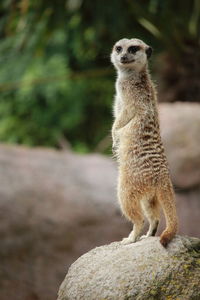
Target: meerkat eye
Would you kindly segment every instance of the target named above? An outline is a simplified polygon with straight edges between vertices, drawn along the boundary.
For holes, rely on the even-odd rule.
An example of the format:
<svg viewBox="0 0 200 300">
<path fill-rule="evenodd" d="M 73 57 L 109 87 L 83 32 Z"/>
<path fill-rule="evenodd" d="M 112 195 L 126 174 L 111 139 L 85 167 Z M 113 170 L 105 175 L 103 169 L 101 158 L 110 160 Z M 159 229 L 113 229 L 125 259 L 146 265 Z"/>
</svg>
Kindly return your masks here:
<svg viewBox="0 0 200 300">
<path fill-rule="evenodd" d="M 116 46 L 116 52 L 119 53 L 122 51 L 122 47 L 120 46 Z"/>
<path fill-rule="evenodd" d="M 141 49 L 140 46 L 131 46 L 128 48 L 128 52 L 133 54 L 140 50 Z"/>
</svg>

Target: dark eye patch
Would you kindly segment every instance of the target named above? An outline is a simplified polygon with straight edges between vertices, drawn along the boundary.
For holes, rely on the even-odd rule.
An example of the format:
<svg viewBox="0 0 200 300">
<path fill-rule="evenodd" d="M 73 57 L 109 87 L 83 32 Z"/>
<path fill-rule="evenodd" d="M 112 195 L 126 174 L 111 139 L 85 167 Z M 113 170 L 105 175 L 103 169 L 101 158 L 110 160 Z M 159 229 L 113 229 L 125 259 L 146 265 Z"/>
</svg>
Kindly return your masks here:
<svg viewBox="0 0 200 300">
<path fill-rule="evenodd" d="M 117 53 L 120 53 L 122 51 L 122 47 L 120 46 L 116 46 L 116 48 L 115 48 Z"/>
<path fill-rule="evenodd" d="M 142 48 L 139 46 L 131 46 L 128 48 L 128 52 L 133 54 L 140 50 Z"/>
</svg>

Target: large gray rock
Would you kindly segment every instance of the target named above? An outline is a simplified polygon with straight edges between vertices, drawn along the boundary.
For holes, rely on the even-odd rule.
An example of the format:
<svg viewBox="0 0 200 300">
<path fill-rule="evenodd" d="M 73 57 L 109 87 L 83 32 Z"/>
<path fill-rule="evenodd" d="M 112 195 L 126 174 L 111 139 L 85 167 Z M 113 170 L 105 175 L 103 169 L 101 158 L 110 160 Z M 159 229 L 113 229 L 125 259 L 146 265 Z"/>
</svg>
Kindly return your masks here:
<svg viewBox="0 0 200 300">
<path fill-rule="evenodd" d="M 188 238 L 178 236 L 169 245 L 167 249 L 163 248 L 159 242 L 159 239 L 154 237 L 132 244 L 125 246 L 117 242 L 104 246 L 96 248 L 81 257 L 71 266 L 67 275 L 60 288 L 59 293 L 58 300 L 128 300 L 164 300 L 169 299 L 173 300 L 177 299 L 184 300 L 195 300 L 200 299 L 200 240 L 195 238 Z"/>
</svg>

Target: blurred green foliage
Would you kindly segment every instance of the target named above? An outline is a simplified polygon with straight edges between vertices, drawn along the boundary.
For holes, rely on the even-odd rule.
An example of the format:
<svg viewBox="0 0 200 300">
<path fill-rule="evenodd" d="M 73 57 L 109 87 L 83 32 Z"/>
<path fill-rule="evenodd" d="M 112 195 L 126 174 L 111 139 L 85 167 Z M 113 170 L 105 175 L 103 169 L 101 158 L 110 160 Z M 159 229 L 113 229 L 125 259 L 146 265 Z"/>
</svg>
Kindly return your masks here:
<svg viewBox="0 0 200 300">
<path fill-rule="evenodd" d="M 63 147 L 63 142 L 68 141 L 75 150 L 82 152 L 92 151 L 96 149 L 101 141 L 109 134 L 112 120 L 112 105 L 114 90 L 114 72 L 109 60 L 110 50 L 115 41 L 123 37 L 139 37 L 155 47 L 157 54 L 164 50 L 181 63 L 188 43 L 194 47 L 199 47 L 200 3 L 198 0 L 186 1 L 160 0 L 145 0 L 141 1 L 125 0 L 113 0 L 107 1 L 91 0 L 55 0 L 45 1 L 23 0 L 19 1 L 11 0 L 2 0 L 0 4 L 0 60 L 1 64 L 0 73 L 0 140 L 6 142 L 59 147 Z"/>
</svg>

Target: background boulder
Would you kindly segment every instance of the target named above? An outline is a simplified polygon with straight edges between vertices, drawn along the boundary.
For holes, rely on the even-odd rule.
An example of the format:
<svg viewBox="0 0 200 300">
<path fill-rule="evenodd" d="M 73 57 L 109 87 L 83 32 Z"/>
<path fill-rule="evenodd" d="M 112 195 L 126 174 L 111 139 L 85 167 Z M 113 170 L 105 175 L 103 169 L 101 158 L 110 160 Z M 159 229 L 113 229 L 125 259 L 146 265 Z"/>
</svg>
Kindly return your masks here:
<svg viewBox="0 0 200 300">
<path fill-rule="evenodd" d="M 0 259 L 1 263 L 0 274 L 0 300 L 13 299 L 17 300 L 28 299 L 55 300 L 58 288 L 68 267 L 77 257 L 97 245 L 103 244 L 120 239 L 128 232 L 130 225 L 122 218 L 118 208 L 115 193 L 116 177 L 117 171 L 111 159 L 98 155 L 78 155 L 46 149 L 30 149 L 22 147 L 5 146 L 0 145 L 0 215 L 1 219 L 0 234 Z"/>
<path fill-rule="evenodd" d="M 200 105 L 197 103 L 186 103 L 178 102 L 172 104 L 164 103 L 159 106 L 161 133 L 167 156 L 169 163 L 172 179 L 176 193 L 178 215 L 180 220 L 179 223 L 179 232 L 182 234 L 186 234 L 200 237 L 199 221 L 200 205 L 200 128 Z"/>
<path fill-rule="evenodd" d="M 196 103 L 184 103 L 178 102 L 171 104 L 167 103 L 160 105 L 160 112 L 161 132 L 163 139 L 164 144 L 169 162 L 172 175 L 172 179 L 175 186 L 180 189 L 190 189 L 200 187 L 200 105 Z"/>
<path fill-rule="evenodd" d="M 200 299 L 200 293 L 199 285 L 200 279 L 200 240 L 194 238 L 176 237 L 169 245 L 167 249 L 161 246 L 158 238 L 153 237 L 125 246 L 118 242 L 108 245 L 96 248 L 81 257 L 71 266 L 67 275 L 60 288 L 59 293 L 58 300 L 73 300 L 77 299 L 88 300 L 102 300 L 100 299 L 112 300 L 135 299 L 142 300 L 157 299 L 155 300 L 174 299 L 183 299 L 185 300 Z"/>
<path fill-rule="evenodd" d="M 97 246 L 119 240 L 128 235 L 132 225 L 123 218 L 118 205 L 116 197 L 117 167 L 112 159 L 98 154 L 80 155 L 69 152 L 64 152 L 47 149 L 33 149 L 17 146 L 0 145 L 0 215 L 1 219 L 0 234 L 0 258 L 1 262 L 0 275 L 0 300 L 14 299 L 19 300 L 29 299 L 54 300 L 59 286 L 70 264 L 82 254 Z M 199 217 L 200 207 L 200 177 L 198 177 L 200 166 L 198 160 L 200 156 L 200 144 L 199 140 L 200 124 L 199 119 L 200 113 L 198 104 L 161 104 L 160 109 L 162 134 L 169 160 L 173 181 L 175 185 L 178 213 L 180 221 L 179 233 L 200 237 Z M 159 232 L 163 230 L 164 224 L 163 220 L 159 227 Z M 176 142 L 180 136 L 180 131 L 182 143 Z"/>
</svg>

